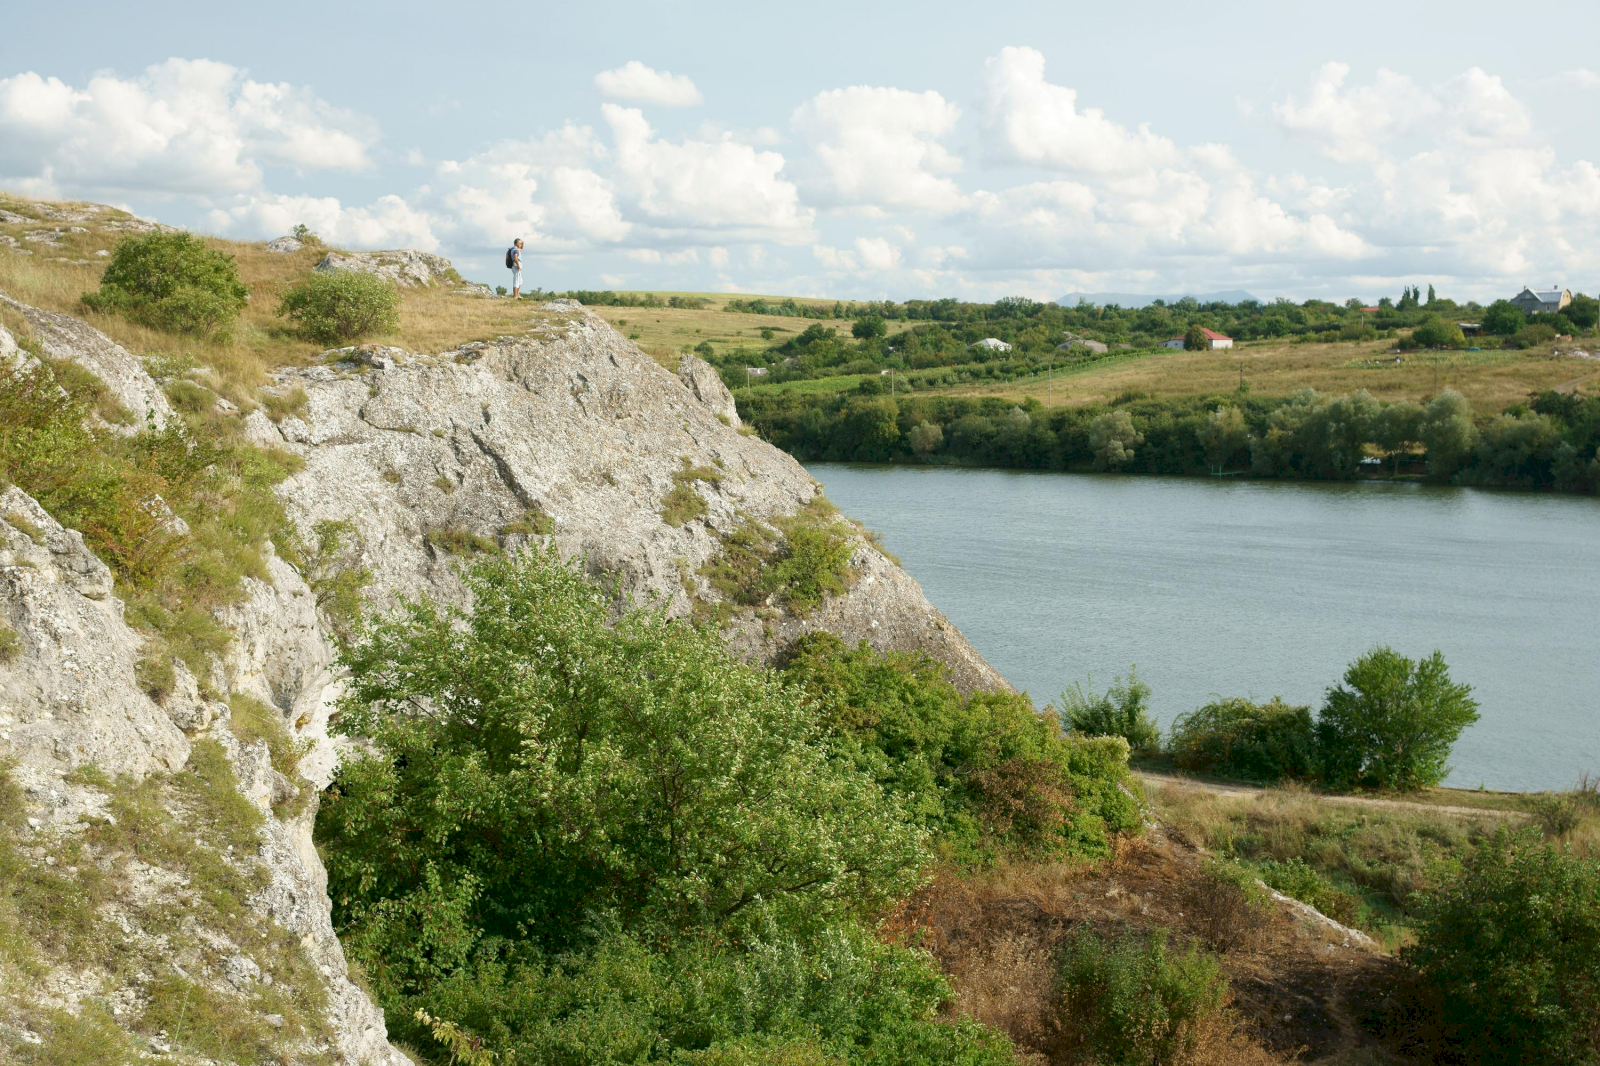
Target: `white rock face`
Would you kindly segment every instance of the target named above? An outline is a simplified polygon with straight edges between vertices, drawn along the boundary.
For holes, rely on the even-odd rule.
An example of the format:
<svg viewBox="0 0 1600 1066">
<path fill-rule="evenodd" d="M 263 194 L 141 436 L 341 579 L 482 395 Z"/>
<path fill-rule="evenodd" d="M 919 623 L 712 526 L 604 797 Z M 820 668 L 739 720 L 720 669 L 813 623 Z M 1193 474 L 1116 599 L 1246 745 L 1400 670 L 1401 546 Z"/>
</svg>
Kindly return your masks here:
<svg viewBox="0 0 1600 1066">
<path fill-rule="evenodd" d="M 798 462 L 760 439 L 738 433 L 730 395 L 710 367 L 695 358 L 673 376 L 580 304 L 559 300 L 545 307 L 550 320 L 539 338 L 509 338 L 427 357 L 373 345 L 329 354 L 335 365 L 288 371 L 278 376 L 282 388 L 304 387 L 310 402 L 280 425 L 251 423 L 260 440 L 297 451 L 308 465 L 280 489 L 302 529 L 324 519 L 353 521 L 359 532 L 365 564 L 374 572 L 373 601 L 385 607 L 419 593 L 463 603 L 457 558 L 427 542 L 429 533 L 458 529 L 489 537 L 536 509 L 551 518 L 561 552 L 586 559 L 592 571 L 620 578 L 622 592 L 640 602 L 659 597 L 679 616 L 693 609 L 685 577 L 704 595 L 710 591 L 696 572 L 720 550 L 720 538 L 746 520 L 792 515 L 815 498 L 820 488 Z M 735 647 L 752 658 L 770 659 L 796 637 L 818 626 L 883 649 L 921 648 L 946 662 L 955 683 L 967 689 L 1005 686 L 1004 681 L 926 599 L 917 583 L 860 537 L 853 559 L 861 580 L 805 620 L 775 609 L 763 621 L 746 612 L 729 634 Z M 720 482 L 696 481 L 707 515 L 676 528 L 662 520 L 661 503 L 684 462 L 718 472 Z"/>
<path fill-rule="evenodd" d="M 129 433 L 144 428 L 147 412 L 158 427 L 164 427 L 174 412 L 161 388 L 146 372 L 138 359 L 98 330 L 71 316 L 25 305 L 0 291 L 0 301 L 16 310 L 28 321 L 45 353 L 53 358 L 74 361 L 97 375 L 110 391 L 135 418 L 135 425 L 120 427 Z"/>
<path fill-rule="evenodd" d="M 265 243 L 265 250 L 277 254 L 288 254 L 302 250 L 304 246 L 303 242 L 294 236 L 281 236 Z"/>
<path fill-rule="evenodd" d="M 0 494 L 0 621 L 15 632 L 20 646 L 0 667 L 0 757 L 15 761 L 13 776 L 30 797 L 30 828 L 42 837 L 82 829 L 81 819 L 106 818 L 104 793 L 65 777 L 72 770 L 90 765 L 112 779 L 181 770 L 190 755 L 192 735 L 218 740 L 231 759 L 243 794 L 266 813 L 258 855 L 239 859 L 263 865 L 271 881 L 250 904 L 294 936 L 326 979 L 337 1056 L 351 1066 L 407 1066 L 409 1060 L 389 1046 L 381 1012 L 350 979 L 341 946 L 330 923 L 325 871 L 311 841 L 315 803 L 291 821 L 272 817 L 272 805 L 293 795 L 294 785 L 272 768 L 265 743 L 243 744 L 230 732 L 227 703 L 204 697 L 196 680 L 179 663 L 173 692 L 159 705 L 142 692 L 134 674 L 144 641 L 125 624 L 108 569 L 87 550 L 79 534 L 63 528 L 15 486 Z M 277 706 L 299 739 L 311 739 L 316 749 L 301 767 L 317 790 L 330 780 L 337 756 L 327 736 L 327 703 L 337 691 L 327 669 L 334 653 L 317 624 L 314 598 L 294 570 L 274 557 L 269 563 L 274 583 L 251 582 L 248 599 L 228 614 L 240 635 L 217 682 Z M 111 975 L 52 973 L 45 983 L 55 1004 L 67 1007 L 90 997 L 116 1001 L 127 992 Z M 182 890 L 147 867 L 125 889 L 153 900 Z M 236 984 L 258 970 L 248 958 L 235 954 L 216 977 Z M 220 933 L 200 931 L 213 944 L 227 943 Z"/>
<path fill-rule="evenodd" d="M 454 273 L 450 260 L 433 254 L 407 249 L 399 250 L 349 253 L 332 252 L 316 265 L 315 270 L 333 272 L 344 271 L 374 274 L 401 286 L 431 286 L 449 283 Z"/>
</svg>

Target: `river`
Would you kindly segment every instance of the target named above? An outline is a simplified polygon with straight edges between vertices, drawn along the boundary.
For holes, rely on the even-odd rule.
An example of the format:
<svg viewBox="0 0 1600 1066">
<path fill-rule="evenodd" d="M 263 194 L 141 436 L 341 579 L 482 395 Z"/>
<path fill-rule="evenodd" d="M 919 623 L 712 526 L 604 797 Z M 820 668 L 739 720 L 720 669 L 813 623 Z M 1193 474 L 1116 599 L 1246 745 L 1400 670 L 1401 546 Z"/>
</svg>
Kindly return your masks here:
<svg viewBox="0 0 1600 1066">
<path fill-rule="evenodd" d="M 1448 785 L 1508 789 L 1568 788 L 1581 772 L 1600 773 L 1600 499 L 1380 483 L 1314 483 L 1057 474 L 945 468 L 814 464 L 810 469 L 842 511 L 883 533 L 886 546 L 992 665 L 1043 705 L 1070 683 L 1090 676 L 1101 690 L 1136 662 L 1162 726 L 1217 694 L 1283 698 L 1315 708 L 1349 662 L 1378 643 L 1414 658 L 1441 648 L 1454 679 L 1472 684 L 1482 717 L 1456 744 Z"/>
</svg>

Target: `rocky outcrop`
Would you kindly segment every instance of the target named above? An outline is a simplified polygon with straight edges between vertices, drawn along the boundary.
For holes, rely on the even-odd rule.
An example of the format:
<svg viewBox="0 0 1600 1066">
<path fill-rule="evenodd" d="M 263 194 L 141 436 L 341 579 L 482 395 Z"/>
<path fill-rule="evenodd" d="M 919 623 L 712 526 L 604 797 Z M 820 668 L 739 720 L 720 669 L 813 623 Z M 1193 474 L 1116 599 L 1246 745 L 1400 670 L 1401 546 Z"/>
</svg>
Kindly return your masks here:
<svg viewBox="0 0 1600 1066">
<path fill-rule="evenodd" d="M 264 246 L 266 251 L 276 254 L 290 254 L 304 249 L 304 242 L 297 237 L 286 235 L 267 241 Z"/>
<path fill-rule="evenodd" d="M 352 982 L 329 918 L 326 875 L 311 839 L 316 794 L 333 779 L 341 749 L 327 726 L 342 687 L 327 622 L 301 575 L 268 549 L 265 578 L 245 578 L 243 597 L 215 615 L 235 639 L 204 671 L 151 659 L 144 639 L 126 623 L 107 567 L 31 498 L 13 487 L 0 494 L 0 757 L 26 799 L 23 859 L 34 869 L 111 869 L 113 890 L 93 904 L 134 966 L 50 957 L 40 978 L 0 963 L 0 1056 L 31 1015 L 12 1006 L 81 1013 L 91 1004 L 111 1004 L 113 1019 L 140 1018 L 154 987 L 174 974 L 266 1026 L 296 1027 L 268 1009 L 270 980 L 299 958 L 298 980 L 317 982 L 327 1026 L 298 1029 L 273 1051 L 284 1061 L 403 1066 L 370 999 Z M 542 307 L 528 333 L 429 355 L 370 345 L 328 353 L 323 365 L 280 372 L 277 388 L 305 390 L 307 401 L 279 424 L 255 410 L 243 422 L 248 437 L 301 455 L 306 467 L 279 488 L 292 517 L 305 536 L 324 518 L 352 523 L 379 610 L 420 592 L 467 606 L 454 549 L 463 543 L 514 549 L 539 536 L 617 582 L 621 596 L 662 602 L 679 616 L 716 597 L 698 571 L 743 523 L 790 517 L 815 501 L 821 488 L 795 460 L 747 432 L 715 370 L 691 355 L 672 374 L 575 302 Z M 803 632 L 822 627 L 881 648 L 920 648 L 940 657 L 966 689 L 1005 685 L 894 563 L 851 527 L 853 585 L 803 618 L 772 604 L 734 614 L 726 635 L 750 659 L 770 659 Z M 79 320 L 9 301 L 50 357 L 74 360 L 103 377 L 124 405 L 164 421 L 170 413 L 160 389 L 134 357 Z M 231 772 L 221 786 L 259 811 L 260 828 L 238 839 L 188 795 L 211 753 L 221 750 Z M 152 804 L 144 816 L 170 821 L 169 862 L 146 863 L 113 838 L 120 804 L 139 794 Z M 217 865 L 253 886 L 245 912 L 222 921 L 193 882 Z M 239 706 L 272 717 L 303 754 L 294 766 L 274 767 L 269 747 L 235 717 Z M 663 498 L 687 488 L 704 507 L 670 525 Z M 171 1034 L 140 1032 L 132 1045 L 146 1053 L 178 1052 Z M 182 865 L 189 851 L 216 860 L 212 867 Z M 159 684 L 140 674 L 168 666 Z"/>
<path fill-rule="evenodd" d="M 443 257 L 410 249 L 362 252 L 331 252 L 314 268 L 319 271 L 368 273 L 384 278 L 400 286 L 433 286 L 457 282 L 459 278 L 449 260 Z"/>
<path fill-rule="evenodd" d="M 270 965 L 251 958 L 274 926 L 305 958 L 324 986 L 329 1045 L 284 1046 L 285 1062 L 329 1052 L 349 1066 L 406 1066 L 407 1060 L 389 1046 L 381 1013 L 349 978 L 344 955 L 330 922 L 325 873 L 311 840 L 314 803 L 283 819 L 273 808 L 293 796 L 297 788 L 272 767 L 265 743 L 240 741 L 231 729 L 229 704 L 210 694 L 182 667 L 160 703 L 144 692 L 136 674 L 145 642 L 125 624 L 108 569 L 89 552 L 78 534 L 59 525 L 36 502 L 14 487 L 0 495 L 0 624 L 13 636 L 0 662 L 0 755 L 25 797 L 29 844 L 23 855 L 45 866 L 57 865 L 56 853 L 74 855 L 76 863 L 114 864 L 116 857 L 83 841 L 86 828 L 116 824 L 114 797 L 151 776 L 165 778 L 184 768 L 199 740 L 213 741 L 226 753 L 242 793 L 264 815 L 253 855 L 228 849 L 224 861 L 257 889 L 248 906 L 263 931 L 241 939 L 238 924 L 194 918 L 174 932 L 163 928 L 172 909 L 190 907 L 191 879 L 125 857 L 110 895 L 98 903 L 100 916 L 120 927 L 122 941 L 145 959 L 143 972 L 126 974 L 81 958 L 30 976 L 24 1004 L 78 1013 L 89 1003 L 113 1003 L 114 1015 L 135 1014 L 148 994 L 152 962 L 202 986 L 248 1014 L 252 989 L 272 982 Z M 247 598 L 227 617 L 242 637 L 206 687 L 260 696 L 314 752 L 299 768 L 313 790 L 326 786 L 337 758 L 326 732 L 332 652 L 317 621 L 314 598 L 292 569 L 273 558 L 270 583 L 252 581 Z M 0 958 L 0 1038 L 5 1036 L 11 976 Z M 178 825 L 200 850 L 210 847 L 211 824 Z M 147 1036 L 147 1046 L 159 1052 L 166 1040 Z"/>
<path fill-rule="evenodd" d="M 792 457 L 738 428 L 729 393 L 708 365 L 687 358 L 674 376 L 581 305 L 561 300 L 545 306 L 543 325 L 528 336 L 476 343 L 432 356 L 373 346 L 329 353 L 330 365 L 282 372 L 280 388 L 303 388 L 309 402 L 278 426 L 253 415 L 256 439 L 298 452 L 307 466 L 280 490 L 303 529 L 325 519 L 355 523 L 380 607 L 422 592 L 459 603 L 463 596 L 449 534 L 460 531 L 512 546 L 518 534 L 501 534 L 534 514 L 549 520 L 559 549 L 618 581 L 624 596 L 665 602 L 679 616 L 713 593 L 698 573 L 740 524 L 792 515 L 815 499 L 821 488 Z M 736 617 L 728 634 L 733 645 L 753 658 L 771 659 L 799 634 L 818 627 L 882 648 L 923 649 L 948 663 L 953 680 L 967 689 L 1006 684 L 923 596 L 920 586 L 855 531 L 855 586 L 804 619 L 774 607 Z M 662 502 L 687 468 L 709 473 L 689 483 L 706 505 L 704 515 L 674 527 L 664 519 Z"/>
<path fill-rule="evenodd" d="M 25 305 L 0 291 L 0 302 L 14 309 L 27 321 L 44 353 L 52 358 L 73 361 L 94 373 L 135 420 L 123 430 L 130 432 L 143 428 L 148 416 L 159 429 L 172 415 L 172 409 L 160 386 L 151 378 L 137 358 L 98 330 L 73 316 Z"/>
</svg>

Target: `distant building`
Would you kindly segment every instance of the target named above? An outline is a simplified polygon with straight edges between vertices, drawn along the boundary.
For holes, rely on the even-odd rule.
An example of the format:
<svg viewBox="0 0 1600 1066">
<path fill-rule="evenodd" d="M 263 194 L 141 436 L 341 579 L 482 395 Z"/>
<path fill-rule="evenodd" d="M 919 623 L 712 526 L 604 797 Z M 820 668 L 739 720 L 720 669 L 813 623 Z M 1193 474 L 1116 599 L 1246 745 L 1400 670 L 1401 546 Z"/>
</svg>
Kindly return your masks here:
<svg viewBox="0 0 1600 1066">
<path fill-rule="evenodd" d="M 1571 290 L 1553 287 L 1547 290 L 1536 290 L 1527 287 L 1510 301 L 1526 313 L 1554 313 L 1563 310 L 1572 302 Z"/>
<path fill-rule="evenodd" d="M 1367 314 L 1376 314 L 1383 309 L 1379 306 L 1364 306 L 1360 308 L 1360 312 Z"/>
<path fill-rule="evenodd" d="M 981 348 L 992 351 L 1001 352 L 1008 352 L 1012 350 L 1012 345 L 995 338 L 990 337 L 982 340 L 973 345 L 974 348 Z"/>
<path fill-rule="evenodd" d="M 1209 342 L 1209 349 L 1231 349 L 1234 344 L 1233 339 L 1229 337 L 1206 328 L 1202 327 L 1202 330 Z M 1185 337 L 1179 336 L 1162 343 L 1162 347 L 1170 349 L 1183 349 L 1185 345 Z"/>
<path fill-rule="evenodd" d="M 765 376 L 769 373 L 769 369 L 765 367 L 747 367 L 747 376 Z"/>
<path fill-rule="evenodd" d="M 1057 351 L 1065 351 L 1077 348 L 1085 349 L 1095 354 L 1103 354 L 1108 351 L 1108 347 L 1105 343 L 1085 338 L 1077 338 L 1058 346 Z"/>
</svg>

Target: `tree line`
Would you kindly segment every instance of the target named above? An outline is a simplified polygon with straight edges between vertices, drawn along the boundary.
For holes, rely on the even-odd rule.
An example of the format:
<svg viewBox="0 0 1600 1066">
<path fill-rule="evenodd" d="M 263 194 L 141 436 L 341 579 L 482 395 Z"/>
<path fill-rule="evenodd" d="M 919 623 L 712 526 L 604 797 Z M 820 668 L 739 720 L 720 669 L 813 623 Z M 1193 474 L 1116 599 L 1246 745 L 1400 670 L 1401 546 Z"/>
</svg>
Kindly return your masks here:
<svg viewBox="0 0 1600 1066">
<path fill-rule="evenodd" d="M 1046 409 L 1031 397 L 1020 405 L 998 397 L 898 396 L 861 392 L 823 396 L 750 392 L 740 398 L 741 415 L 766 438 L 802 460 L 969 464 L 1004 468 L 1187 475 L 1234 474 L 1297 479 L 1349 480 L 1367 473 L 1412 474 L 1443 483 L 1595 492 L 1600 481 L 1600 398 L 1548 392 L 1491 418 L 1477 419 L 1467 398 L 1448 388 L 1426 403 L 1378 401 L 1363 390 L 1337 397 L 1306 389 L 1284 400 L 1240 393 L 1160 399 L 1131 392 L 1108 404 Z"/>
</svg>

